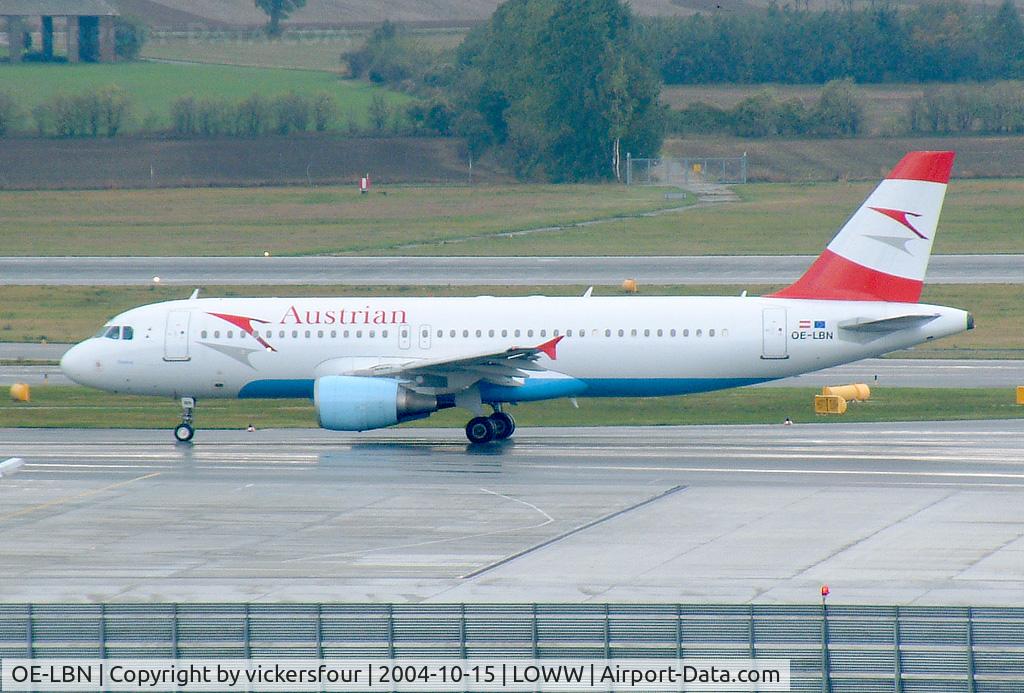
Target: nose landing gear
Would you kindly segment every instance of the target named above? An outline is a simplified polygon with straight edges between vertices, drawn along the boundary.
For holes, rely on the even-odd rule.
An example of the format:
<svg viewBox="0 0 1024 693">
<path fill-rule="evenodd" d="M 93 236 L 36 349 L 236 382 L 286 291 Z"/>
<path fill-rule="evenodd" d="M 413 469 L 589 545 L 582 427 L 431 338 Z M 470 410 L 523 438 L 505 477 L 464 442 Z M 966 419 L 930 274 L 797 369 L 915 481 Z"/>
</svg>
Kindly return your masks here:
<svg viewBox="0 0 1024 693">
<path fill-rule="evenodd" d="M 487 417 L 475 417 L 468 422 L 465 429 L 466 435 L 471 444 L 483 444 L 498 440 L 505 440 L 513 434 L 516 428 L 515 422 L 512 416 L 502 411 L 496 406 L 493 414 Z"/>
<path fill-rule="evenodd" d="M 194 428 L 192 424 L 195 405 L 195 399 L 191 397 L 181 397 L 181 403 L 183 410 L 182 421 L 174 430 L 174 437 L 179 442 L 187 442 L 191 441 L 194 435 Z"/>
</svg>

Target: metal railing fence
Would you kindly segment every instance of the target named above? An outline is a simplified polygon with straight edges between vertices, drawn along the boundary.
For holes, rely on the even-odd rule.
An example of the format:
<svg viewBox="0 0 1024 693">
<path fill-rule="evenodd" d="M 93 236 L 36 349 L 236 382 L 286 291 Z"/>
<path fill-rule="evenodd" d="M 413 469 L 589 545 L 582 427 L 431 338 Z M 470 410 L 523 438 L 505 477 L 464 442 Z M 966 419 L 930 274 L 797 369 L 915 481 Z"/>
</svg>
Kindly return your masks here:
<svg viewBox="0 0 1024 693">
<path fill-rule="evenodd" d="M 0 604 L 0 657 L 26 657 L 323 658 L 737 658 L 760 657 L 791 659 L 793 691 L 857 691 L 1003 693 L 1024 691 L 1024 608 L 912 607 L 794 605 L 600 604 L 367 604 L 330 603 L 249 604 L 239 603 L 125 604 L 16 604 Z"/>
<path fill-rule="evenodd" d="M 626 185 L 665 185 L 682 187 L 698 184 L 741 184 L 747 182 L 747 154 L 736 157 L 708 157 L 664 158 L 655 159 L 626 157 Z"/>
</svg>

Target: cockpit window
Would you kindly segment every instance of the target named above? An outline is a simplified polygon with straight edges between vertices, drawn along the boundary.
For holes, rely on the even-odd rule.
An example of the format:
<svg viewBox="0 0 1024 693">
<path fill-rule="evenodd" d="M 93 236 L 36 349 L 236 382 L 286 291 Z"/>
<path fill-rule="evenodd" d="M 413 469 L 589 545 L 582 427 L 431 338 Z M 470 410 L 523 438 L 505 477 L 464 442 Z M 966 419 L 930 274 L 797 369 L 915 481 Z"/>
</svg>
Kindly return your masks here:
<svg viewBox="0 0 1024 693">
<path fill-rule="evenodd" d="M 105 325 L 93 337 L 100 338 L 128 340 L 132 340 L 134 336 L 134 329 L 129 326 L 113 326 Z"/>
</svg>

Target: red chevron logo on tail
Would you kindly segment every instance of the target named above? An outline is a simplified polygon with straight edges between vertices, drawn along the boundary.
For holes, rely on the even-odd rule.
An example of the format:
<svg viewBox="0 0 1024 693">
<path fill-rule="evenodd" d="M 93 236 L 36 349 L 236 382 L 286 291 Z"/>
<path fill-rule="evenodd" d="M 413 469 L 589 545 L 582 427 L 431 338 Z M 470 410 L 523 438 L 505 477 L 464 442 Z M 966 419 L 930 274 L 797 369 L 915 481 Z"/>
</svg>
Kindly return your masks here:
<svg viewBox="0 0 1024 693">
<path fill-rule="evenodd" d="M 868 208 L 886 216 L 896 221 L 907 228 L 923 240 L 928 240 L 926 236 L 921 233 L 909 220 L 908 216 L 918 218 L 921 214 L 898 210 L 878 207 L 870 207 Z"/>
</svg>

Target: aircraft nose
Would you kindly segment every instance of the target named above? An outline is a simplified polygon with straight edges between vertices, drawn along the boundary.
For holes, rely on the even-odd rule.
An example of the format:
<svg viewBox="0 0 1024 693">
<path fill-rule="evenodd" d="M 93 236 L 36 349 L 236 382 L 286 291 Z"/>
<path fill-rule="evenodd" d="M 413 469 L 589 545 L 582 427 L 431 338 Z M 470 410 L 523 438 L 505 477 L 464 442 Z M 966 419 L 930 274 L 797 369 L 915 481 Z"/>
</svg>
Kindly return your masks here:
<svg viewBox="0 0 1024 693">
<path fill-rule="evenodd" d="M 87 349 L 84 344 L 77 344 L 67 351 L 60 360 L 60 367 L 63 373 L 70 379 L 80 384 L 87 384 L 85 381 L 89 365 L 89 357 L 87 353 Z"/>
</svg>

